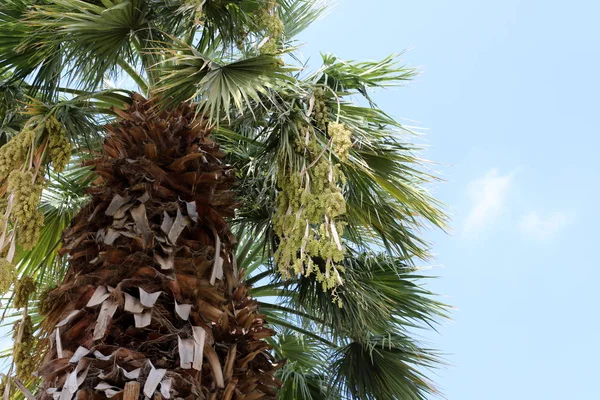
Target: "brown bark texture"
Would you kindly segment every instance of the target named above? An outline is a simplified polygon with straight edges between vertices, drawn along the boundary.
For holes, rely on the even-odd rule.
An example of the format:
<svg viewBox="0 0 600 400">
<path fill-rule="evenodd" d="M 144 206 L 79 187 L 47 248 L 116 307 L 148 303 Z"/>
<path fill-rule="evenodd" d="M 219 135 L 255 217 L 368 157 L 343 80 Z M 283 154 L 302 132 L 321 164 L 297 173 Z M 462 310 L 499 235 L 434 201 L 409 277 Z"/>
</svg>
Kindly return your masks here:
<svg viewBox="0 0 600 400">
<path fill-rule="evenodd" d="M 50 349 L 39 371 L 42 382 L 38 399 L 133 399 L 183 399 L 237 400 L 274 399 L 279 383 L 273 374 L 281 364 L 274 360 L 264 339 L 273 335 L 237 270 L 233 250 L 236 242 L 224 218 L 232 216 L 236 205 L 232 188 L 236 178 L 233 168 L 223 162 L 224 154 L 210 137 L 211 130 L 192 105 L 184 104 L 171 111 L 158 111 L 153 102 L 134 94 L 132 105 L 125 111 L 116 110 L 120 120 L 108 126 L 102 155 L 91 163 L 100 178 L 89 190 L 91 201 L 75 218 L 65 233 L 61 252 L 69 256 L 69 268 L 64 281 L 48 295 L 49 311 L 42 325 L 49 338 Z"/>
</svg>

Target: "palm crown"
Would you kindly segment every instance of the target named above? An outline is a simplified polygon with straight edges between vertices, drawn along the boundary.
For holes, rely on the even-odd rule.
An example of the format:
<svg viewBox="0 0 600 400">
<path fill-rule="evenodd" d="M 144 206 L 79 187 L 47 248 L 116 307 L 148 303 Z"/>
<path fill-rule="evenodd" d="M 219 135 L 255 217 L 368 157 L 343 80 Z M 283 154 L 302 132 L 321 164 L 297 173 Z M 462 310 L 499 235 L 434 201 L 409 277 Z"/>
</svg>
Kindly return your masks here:
<svg viewBox="0 0 600 400">
<path fill-rule="evenodd" d="M 371 89 L 401 84 L 415 75 L 415 70 L 399 65 L 394 55 L 378 62 L 352 62 L 324 54 L 321 67 L 310 73 L 297 61 L 294 37 L 326 11 L 317 0 L 3 0 L 0 12 L 0 140 L 0 172 L 5 220 L 0 244 L 5 256 L 0 284 L 8 291 L 15 274 L 20 277 L 4 304 L 6 320 L 32 319 L 37 352 L 33 357 L 20 356 L 27 332 L 17 328 L 13 385 L 34 393 L 39 381 L 31 375 L 18 373 L 26 357 L 36 369 L 50 341 L 43 317 L 47 290 L 64 279 L 70 260 L 61 256 L 61 233 L 89 200 L 88 188 L 99 180 L 93 168 L 83 165 L 100 152 L 108 123 L 125 118 L 136 92 L 154 100 L 156 109 L 174 109 L 184 102 L 196 104 L 196 115 L 206 118 L 212 134 L 236 172 L 235 198 L 239 208 L 229 220 L 237 240 L 236 263 L 276 335 L 267 339 L 276 358 L 288 360 L 276 374 L 282 383 L 278 396 L 283 399 L 420 399 L 437 390 L 423 372 L 441 362 L 434 351 L 422 347 L 413 338 L 415 328 L 431 327 L 448 309 L 423 288 L 415 260 L 428 260 L 429 252 L 420 230 L 428 226 L 445 227 L 446 218 L 439 203 L 429 195 L 425 186 L 437 178 L 427 172 L 411 141 L 411 133 L 377 106 L 370 96 Z M 35 210 L 12 209 L 11 196 L 29 196 Z M 33 189 L 24 194 L 13 170 L 34 181 Z M 106 83 L 126 77 L 132 82 L 125 88 L 114 88 Z M 26 278 L 32 278 L 36 284 L 28 290 Z"/>
</svg>

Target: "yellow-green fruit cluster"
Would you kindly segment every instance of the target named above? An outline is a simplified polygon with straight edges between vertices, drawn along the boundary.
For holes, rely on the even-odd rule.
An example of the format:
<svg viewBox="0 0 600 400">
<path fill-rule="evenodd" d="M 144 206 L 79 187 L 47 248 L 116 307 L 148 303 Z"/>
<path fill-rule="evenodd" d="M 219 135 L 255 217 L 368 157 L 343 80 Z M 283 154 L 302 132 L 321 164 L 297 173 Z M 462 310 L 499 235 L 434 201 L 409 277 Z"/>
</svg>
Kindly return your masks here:
<svg viewBox="0 0 600 400">
<path fill-rule="evenodd" d="M 262 9 L 261 8 L 257 16 L 257 24 L 260 30 L 265 31 L 269 39 L 260 49 L 261 53 L 268 54 L 275 53 L 278 49 L 278 41 L 283 33 L 284 29 L 283 23 L 279 17 L 276 9 L 277 5 L 274 0 L 269 0 Z"/>
<path fill-rule="evenodd" d="M 16 366 L 16 374 L 18 378 L 22 381 L 26 381 L 32 377 L 38 367 L 38 363 L 32 353 L 31 355 L 31 350 L 36 349 L 36 340 L 32 339 L 31 343 L 20 343 L 15 345 L 14 353 L 14 357 Z"/>
<path fill-rule="evenodd" d="M 19 279 L 15 285 L 14 306 L 17 308 L 22 308 L 26 306 L 28 302 L 30 295 L 34 293 L 36 289 L 36 284 L 33 278 L 28 276 L 23 276 L 20 280 Z"/>
<path fill-rule="evenodd" d="M 20 324 L 23 324 L 23 328 L 20 341 L 15 342 L 13 355 L 16 367 L 16 376 L 23 381 L 29 380 L 37 368 L 37 362 L 35 357 L 30 353 L 36 346 L 36 340 L 34 336 L 33 324 L 30 316 L 26 316 L 24 320 L 16 322 L 13 331 L 13 339 L 17 340 Z"/>
<path fill-rule="evenodd" d="M 70 160 L 71 152 L 71 143 L 63 126 L 54 116 L 50 116 L 46 121 L 45 126 L 48 136 L 48 154 L 54 169 L 57 172 L 62 172 Z"/>
<path fill-rule="evenodd" d="M 5 258 L 0 258 L 0 294 L 3 294 L 9 291 L 12 285 L 15 281 L 17 277 L 16 269 L 14 265 L 9 261 Z"/>
<path fill-rule="evenodd" d="M 349 152 L 353 145 L 351 137 L 352 135 L 351 131 L 347 129 L 345 125 L 340 123 L 333 123 L 328 126 L 328 132 L 332 139 L 332 145 L 333 151 L 339 159 L 340 161 L 345 162 L 348 160 Z"/>
<path fill-rule="evenodd" d="M 24 249 L 30 249 L 34 248 L 37 244 L 39 240 L 41 230 L 44 225 L 44 216 L 42 212 L 38 210 L 34 214 L 26 225 L 22 224 L 19 224 L 18 233 L 17 239 L 20 246 Z"/>
<path fill-rule="evenodd" d="M 315 99 L 313 113 L 313 119 L 316 127 L 323 131 L 325 130 L 327 122 L 329 121 L 329 110 L 324 99 L 324 92 L 322 88 L 317 88 L 314 92 L 314 97 Z"/>
<path fill-rule="evenodd" d="M 274 229 L 280 240 L 279 246 L 274 255 L 278 270 L 285 276 L 302 273 L 307 276 L 312 273 L 316 274 L 317 281 L 322 284 L 324 290 L 332 289 L 343 283 L 340 274 L 344 268 L 337 264 L 343 260 L 345 252 L 341 240 L 345 224 L 340 220 L 346 212 L 346 203 L 338 182 L 343 181 L 343 176 L 337 167 L 324 157 L 316 160 L 310 155 L 307 164 L 315 164 L 304 172 L 290 173 L 282 170 L 278 176 L 278 183 L 281 189 L 278 194 L 274 219 Z M 317 258 L 322 260 L 322 265 L 317 266 L 313 263 Z M 309 143 L 309 147 L 316 146 L 312 138 Z"/>
<path fill-rule="evenodd" d="M 52 301 L 53 299 L 51 293 L 57 286 L 49 286 L 43 289 L 39 295 L 38 302 L 38 310 L 39 314 L 44 315 L 48 315 L 52 308 Z"/>
<path fill-rule="evenodd" d="M 22 324 L 23 326 L 23 331 L 21 337 L 21 342 L 25 341 L 26 342 L 30 341 L 33 336 L 34 331 L 31 316 L 27 315 L 24 319 L 18 320 L 13 324 L 13 329 L 12 336 L 13 340 L 17 340 L 19 334 L 19 330 Z"/>
<path fill-rule="evenodd" d="M 33 145 L 33 141 L 35 136 L 35 132 L 28 128 L 24 128 L 20 133 L 13 137 L 10 141 L 0 148 L 0 180 L 4 180 L 10 173 L 12 171 L 24 161 Z"/>
<path fill-rule="evenodd" d="M 31 343 L 22 343 L 15 345 L 14 355 L 15 359 L 16 369 L 16 375 L 21 381 L 25 381 L 31 378 L 38 368 L 38 363 L 30 352 L 32 349 L 36 348 L 35 340 Z"/>
<path fill-rule="evenodd" d="M 19 244 L 25 249 L 31 249 L 37 244 L 39 237 L 40 231 L 44 223 L 44 216 L 38 209 L 43 186 L 43 179 L 40 173 L 34 183 L 33 178 L 33 173 L 30 171 L 14 171 L 10 173 L 8 180 L 8 190 L 14 197 L 12 216 L 18 223 L 18 230 L 17 239 Z"/>
</svg>

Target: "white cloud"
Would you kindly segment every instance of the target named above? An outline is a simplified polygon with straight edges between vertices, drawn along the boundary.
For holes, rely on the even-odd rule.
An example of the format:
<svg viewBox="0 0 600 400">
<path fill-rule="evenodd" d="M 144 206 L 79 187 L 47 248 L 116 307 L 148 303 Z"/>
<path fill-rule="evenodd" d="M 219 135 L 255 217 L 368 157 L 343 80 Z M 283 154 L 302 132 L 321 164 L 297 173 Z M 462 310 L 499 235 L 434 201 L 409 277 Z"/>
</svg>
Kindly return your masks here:
<svg viewBox="0 0 600 400">
<path fill-rule="evenodd" d="M 534 239 L 541 240 L 547 239 L 559 232 L 570 222 L 570 218 L 563 212 L 553 212 L 540 216 L 536 211 L 532 211 L 521 218 L 519 225 L 519 230 L 525 235 Z"/>
<path fill-rule="evenodd" d="M 496 169 L 492 169 L 486 173 L 484 177 L 477 179 L 471 182 L 468 187 L 468 191 L 473 203 L 472 209 L 466 219 L 464 227 L 464 232 L 468 234 L 482 230 L 485 226 L 494 222 L 502 208 L 507 193 L 511 186 L 514 174 L 500 175 Z"/>
</svg>

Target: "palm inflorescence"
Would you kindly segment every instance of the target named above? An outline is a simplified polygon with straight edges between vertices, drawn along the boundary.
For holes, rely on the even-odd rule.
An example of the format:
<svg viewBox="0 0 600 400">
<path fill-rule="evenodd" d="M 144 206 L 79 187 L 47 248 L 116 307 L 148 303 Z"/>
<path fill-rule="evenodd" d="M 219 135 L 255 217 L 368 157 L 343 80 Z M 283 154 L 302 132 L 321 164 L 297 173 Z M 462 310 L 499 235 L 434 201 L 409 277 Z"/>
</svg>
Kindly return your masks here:
<svg viewBox="0 0 600 400">
<path fill-rule="evenodd" d="M 300 62 L 296 36 L 327 11 L 320 1 L 311 0 L 0 0 L 0 289 L 5 292 L 3 322 L 13 325 L 13 348 L 8 353 L 1 391 L 12 398 L 69 399 L 140 398 L 223 399 L 423 399 L 438 392 L 426 372 L 442 362 L 435 351 L 422 347 L 414 337 L 418 329 L 431 327 L 447 316 L 447 307 L 423 286 L 427 277 L 414 265 L 431 257 L 422 231 L 431 226 L 445 229 L 447 221 L 441 204 L 429 194 L 427 187 L 437 180 L 419 156 L 413 133 L 380 109 L 371 96 L 373 88 L 401 85 L 417 72 L 399 64 L 396 56 L 368 62 L 346 61 L 325 53 L 318 68 L 310 70 Z"/>
</svg>

